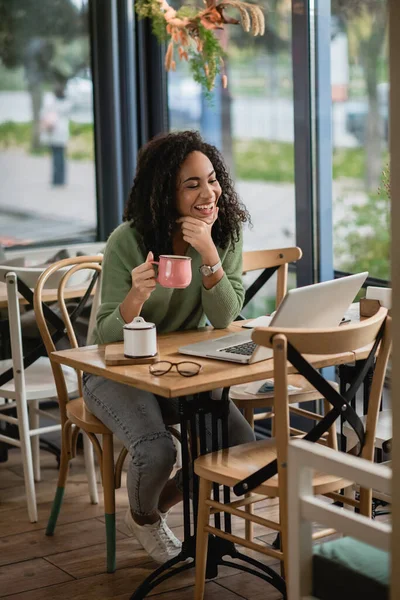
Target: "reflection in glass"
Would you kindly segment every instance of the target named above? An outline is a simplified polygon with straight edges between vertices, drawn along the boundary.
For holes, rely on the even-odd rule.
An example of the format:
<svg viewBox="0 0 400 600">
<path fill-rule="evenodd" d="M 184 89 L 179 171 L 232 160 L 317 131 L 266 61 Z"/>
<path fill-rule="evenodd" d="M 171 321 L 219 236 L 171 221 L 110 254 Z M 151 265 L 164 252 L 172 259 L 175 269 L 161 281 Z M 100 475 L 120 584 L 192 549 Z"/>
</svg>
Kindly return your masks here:
<svg viewBox="0 0 400 600">
<path fill-rule="evenodd" d="M 2 3 L 2 18 L 7 36 L 0 33 L 0 245 L 7 246 L 94 237 L 96 228 L 96 210 L 93 153 L 93 110 L 88 27 L 88 2 L 84 0 L 42 0 L 36 3 L 25 0 L 9 0 Z"/>
<path fill-rule="evenodd" d="M 387 41 L 388 8 L 386 0 L 334 0 L 332 4 L 331 57 L 332 110 L 333 126 L 333 173 L 334 269 L 352 272 L 368 270 L 371 276 L 386 280 L 390 279 L 389 253 L 390 239 L 390 203 L 388 137 L 389 102 L 388 46 Z"/>
<path fill-rule="evenodd" d="M 220 149 L 229 167 L 239 194 L 249 210 L 253 221 L 253 228 L 244 230 L 244 250 L 251 250 L 295 245 L 294 153 L 293 88 L 291 46 L 291 2 L 286 0 L 276 0 L 262 4 L 267 12 L 265 36 L 253 38 L 244 32 L 241 27 L 229 26 L 222 33 L 221 41 L 227 52 L 226 64 L 228 79 L 228 88 L 224 91 L 218 78 L 210 100 L 205 96 L 199 85 L 194 82 L 185 62 L 178 62 L 176 72 L 169 72 L 169 112 L 171 129 L 198 129 L 206 140 Z M 274 308 L 275 284 L 274 280 L 260 291 L 244 313 L 249 316 L 265 313 Z M 253 273 L 245 278 L 246 287 L 258 274 Z"/>
</svg>

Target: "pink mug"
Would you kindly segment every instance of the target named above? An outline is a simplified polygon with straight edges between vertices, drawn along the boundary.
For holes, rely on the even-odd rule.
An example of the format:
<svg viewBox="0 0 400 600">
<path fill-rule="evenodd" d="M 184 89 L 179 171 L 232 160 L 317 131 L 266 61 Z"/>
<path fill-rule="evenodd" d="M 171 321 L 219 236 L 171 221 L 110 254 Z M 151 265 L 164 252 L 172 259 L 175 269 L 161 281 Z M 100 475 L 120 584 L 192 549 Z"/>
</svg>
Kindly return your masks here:
<svg viewBox="0 0 400 600">
<path fill-rule="evenodd" d="M 192 277 L 191 262 L 191 258 L 186 256 L 166 255 L 160 255 L 159 261 L 150 261 L 158 266 L 158 272 L 157 281 L 164 287 L 181 289 L 185 288 L 190 284 Z"/>
</svg>

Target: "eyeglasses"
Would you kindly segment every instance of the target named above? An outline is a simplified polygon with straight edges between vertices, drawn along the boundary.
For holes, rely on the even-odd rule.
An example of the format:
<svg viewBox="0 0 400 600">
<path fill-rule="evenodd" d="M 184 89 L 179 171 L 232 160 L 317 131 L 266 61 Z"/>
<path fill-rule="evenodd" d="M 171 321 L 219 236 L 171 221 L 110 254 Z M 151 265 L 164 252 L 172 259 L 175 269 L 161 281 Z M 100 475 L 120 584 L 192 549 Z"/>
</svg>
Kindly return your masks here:
<svg viewBox="0 0 400 600">
<path fill-rule="evenodd" d="M 174 366 L 180 375 L 186 377 L 190 377 L 194 376 L 198 374 L 202 371 L 202 365 L 195 362 L 187 361 L 182 361 L 175 363 L 168 361 L 159 361 L 149 365 L 149 370 L 152 375 L 159 376 L 167 374 Z"/>
</svg>

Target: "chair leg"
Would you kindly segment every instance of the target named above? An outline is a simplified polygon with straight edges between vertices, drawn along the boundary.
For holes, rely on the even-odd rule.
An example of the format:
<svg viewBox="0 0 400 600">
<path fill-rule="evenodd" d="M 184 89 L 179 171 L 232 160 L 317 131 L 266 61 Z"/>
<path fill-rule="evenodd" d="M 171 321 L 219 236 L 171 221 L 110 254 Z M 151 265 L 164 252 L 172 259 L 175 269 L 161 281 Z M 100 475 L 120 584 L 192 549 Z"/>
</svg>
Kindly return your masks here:
<svg viewBox="0 0 400 600">
<path fill-rule="evenodd" d="M 86 474 L 88 481 L 89 492 L 90 498 L 92 504 L 98 504 L 99 502 L 97 486 L 96 475 L 93 446 L 90 440 L 87 436 L 83 434 L 84 457 L 85 463 Z"/>
<path fill-rule="evenodd" d="M 105 513 L 106 537 L 107 559 L 107 572 L 112 573 L 116 570 L 116 537 L 115 514 L 115 491 L 114 468 L 114 461 L 113 438 L 113 434 L 103 434 L 103 459 L 102 463 L 103 475 L 104 503 Z"/>
<path fill-rule="evenodd" d="M 62 434 L 62 443 L 58 481 L 57 488 L 46 530 L 46 536 L 52 536 L 54 532 L 62 504 L 64 495 L 65 487 L 69 469 L 69 463 L 71 456 L 70 438 L 71 440 L 70 432 L 72 424 L 68 419 L 63 427 Z"/>
<path fill-rule="evenodd" d="M 38 520 L 34 478 L 31 441 L 29 433 L 29 418 L 26 398 L 22 398 L 19 396 L 16 400 L 17 416 L 23 467 L 23 468 L 27 506 L 29 518 L 32 523 Z"/>
<path fill-rule="evenodd" d="M 254 537 L 254 523 L 246 519 L 245 524 L 245 539 L 249 541 L 253 541 Z M 244 416 L 254 431 L 254 408 L 244 408 Z M 254 514 L 254 508 L 253 504 L 245 505 L 245 511 L 249 514 Z M 246 494 L 246 498 L 247 496 L 250 494 Z"/>
<path fill-rule="evenodd" d="M 40 482 L 41 478 L 40 465 L 40 441 L 39 434 L 31 437 L 32 456 L 33 464 L 34 478 L 35 482 Z M 30 428 L 31 430 L 38 429 L 40 425 L 40 419 L 39 415 L 36 411 L 38 410 L 39 406 L 39 400 L 34 400 L 29 403 L 29 412 Z"/>
<path fill-rule="evenodd" d="M 207 561 L 208 541 L 209 534 L 204 530 L 205 526 L 209 524 L 210 506 L 206 504 L 206 500 L 210 499 L 211 495 L 212 482 L 200 477 L 199 494 L 198 516 L 196 540 L 196 561 L 195 584 L 195 591 L 194 600 L 203 600 L 205 588 L 205 581 Z"/>
<path fill-rule="evenodd" d="M 372 489 L 370 488 L 366 489 L 361 487 L 360 490 L 360 514 L 369 518 L 372 518 Z"/>
<path fill-rule="evenodd" d="M 353 489 L 353 485 L 351 485 L 343 489 L 344 498 L 345 497 L 349 498 L 353 500 L 355 499 L 355 490 Z M 344 503 L 343 504 L 344 508 L 353 512 L 355 512 L 355 508 L 351 505 Z"/>
</svg>

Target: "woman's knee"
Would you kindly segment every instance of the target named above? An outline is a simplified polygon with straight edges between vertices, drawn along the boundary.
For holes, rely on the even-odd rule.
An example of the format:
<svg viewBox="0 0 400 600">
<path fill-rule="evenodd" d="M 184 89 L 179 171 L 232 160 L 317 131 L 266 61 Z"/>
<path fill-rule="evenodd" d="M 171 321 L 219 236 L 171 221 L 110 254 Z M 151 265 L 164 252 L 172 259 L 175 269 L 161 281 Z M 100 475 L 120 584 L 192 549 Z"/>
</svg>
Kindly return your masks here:
<svg viewBox="0 0 400 600">
<path fill-rule="evenodd" d="M 176 461 L 176 449 L 171 434 L 167 431 L 161 431 L 151 434 L 142 436 L 131 446 L 130 451 L 133 465 L 141 470 L 151 471 L 155 477 L 159 474 L 164 474 L 171 471 Z"/>
</svg>

